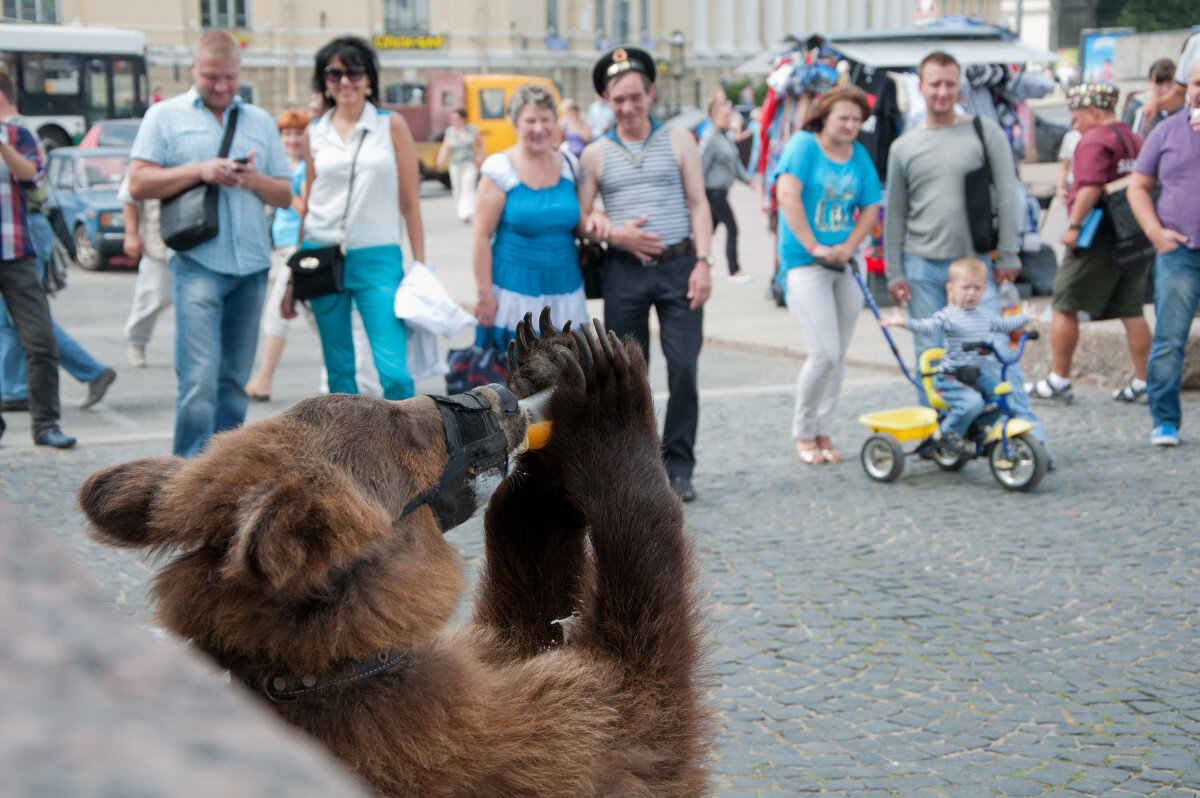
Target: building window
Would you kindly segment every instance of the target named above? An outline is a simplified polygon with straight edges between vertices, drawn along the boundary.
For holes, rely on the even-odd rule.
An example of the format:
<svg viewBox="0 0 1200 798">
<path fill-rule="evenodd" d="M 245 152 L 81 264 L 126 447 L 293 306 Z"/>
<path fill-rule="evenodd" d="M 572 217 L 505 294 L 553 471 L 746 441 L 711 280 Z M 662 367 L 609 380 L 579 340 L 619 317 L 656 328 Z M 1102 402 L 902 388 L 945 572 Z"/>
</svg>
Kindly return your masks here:
<svg viewBox="0 0 1200 798">
<path fill-rule="evenodd" d="M 546 33 L 547 37 L 558 37 L 560 28 L 559 15 L 559 0 L 546 0 Z"/>
<path fill-rule="evenodd" d="M 429 0 L 384 0 L 384 24 L 387 33 L 426 33 L 429 29 Z"/>
<path fill-rule="evenodd" d="M 595 32 L 597 39 L 606 39 L 608 28 L 606 18 L 607 5 L 606 0 L 596 0 L 595 11 Z"/>
<path fill-rule="evenodd" d="M 4 20 L 44 23 L 60 23 L 60 18 L 58 7 L 58 0 L 3 0 L 3 16 Z"/>
<path fill-rule="evenodd" d="M 650 39 L 649 6 L 648 0 L 639 0 L 639 39 L 644 42 Z"/>
<path fill-rule="evenodd" d="M 248 10 L 249 0 L 200 0 L 201 16 L 201 25 L 205 28 L 229 29 L 234 28 L 243 29 L 249 27 Z"/>
</svg>

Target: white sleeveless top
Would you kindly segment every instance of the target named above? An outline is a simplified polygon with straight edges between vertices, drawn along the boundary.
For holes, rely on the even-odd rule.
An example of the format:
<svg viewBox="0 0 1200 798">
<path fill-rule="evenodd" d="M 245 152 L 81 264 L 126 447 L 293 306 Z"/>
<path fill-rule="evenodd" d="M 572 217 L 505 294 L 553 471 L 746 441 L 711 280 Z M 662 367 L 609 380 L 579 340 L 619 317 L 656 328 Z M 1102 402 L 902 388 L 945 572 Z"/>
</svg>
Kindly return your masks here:
<svg viewBox="0 0 1200 798">
<path fill-rule="evenodd" d="M 335 245 L 346 204 L 351 162 L 360 137 L 364 137 L 355 162 L 353 193 L 346 216 L 346 248 L 353 249 L 384 245 L 400 245 L 404 237 L 404 221 L 400 212 L 398 178 L 395 150 L 390 132 L 390 115 L 368 102 L 355 126 L 344 141 L 331 124 L 332 109 L 308 127 L 308 137 L 316 176 L 311 188 L 304 220 L 304 242 L 322 246 Z"/>
</svg>

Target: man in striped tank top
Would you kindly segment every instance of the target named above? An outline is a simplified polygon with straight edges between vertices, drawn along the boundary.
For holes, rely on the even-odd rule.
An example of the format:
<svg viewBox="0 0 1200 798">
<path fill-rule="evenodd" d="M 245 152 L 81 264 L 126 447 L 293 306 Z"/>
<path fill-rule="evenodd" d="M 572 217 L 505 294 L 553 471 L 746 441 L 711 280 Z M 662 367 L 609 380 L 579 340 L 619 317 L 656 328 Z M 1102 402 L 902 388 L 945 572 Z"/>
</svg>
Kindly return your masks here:
<svg viewBox="0 0 1200 798">
<path fill-rule="evenodd" d="M 706 196 L 698 147 L 692 134 L 683 128 L 665 128 L 648 114 L 654 97 L 655 64 L 650 54 L 636 47 L 617 47 L 601 56 L 593 66 L 593 87 L 608 101 L 617 122 L 582 152 L 579 191 L 580 208 L 588 216 L 587 233 L 609 243 L 604 263 L 603 288 L 605 324 L 619 336 L 634 335 L 649 360 L 649 313 L 653 307 L 659 319 L 661 344 L 667 362 L 669 395 L 663 430 L 664 458 L 673 489 L 685 503 L 696 498 L 691 482 L 698 415 L 697 363 L 702 341 L 703 306 L 711 294 L 711 216 Z M 604 213 L 592 209 L 598 192 L 603 201 Z"/>
</svg>

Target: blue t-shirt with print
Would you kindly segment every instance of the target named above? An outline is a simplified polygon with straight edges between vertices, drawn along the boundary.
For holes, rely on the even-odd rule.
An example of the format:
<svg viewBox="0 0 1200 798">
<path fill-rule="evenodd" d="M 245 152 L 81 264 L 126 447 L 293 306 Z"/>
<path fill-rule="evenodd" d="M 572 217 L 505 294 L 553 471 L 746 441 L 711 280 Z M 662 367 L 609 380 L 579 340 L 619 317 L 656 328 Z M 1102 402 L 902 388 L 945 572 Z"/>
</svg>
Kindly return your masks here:
<svg viewBox="0 0 1200 798">
<path fill-rule="evenodd" d="M 795 134 L 788 141 L 776 167 L 776 176 L 788 172 L 802 183 L 801 197 L 806 217 L 816 239 L 820 244 L 831 246 L 843 242 L 853 230 L 857 209 L 881 202 L 882 194 L 877 172 L 863 144 L 855 142 L 852 156 L 846 163 L 840 163 L 830 159 L 820 147 L 815 134 L 803 131 Z M 778 254 L 784 269 L 811 264 L 813 259 L 800 243 L 781 212 L 778 228 Z"/>
</svg>

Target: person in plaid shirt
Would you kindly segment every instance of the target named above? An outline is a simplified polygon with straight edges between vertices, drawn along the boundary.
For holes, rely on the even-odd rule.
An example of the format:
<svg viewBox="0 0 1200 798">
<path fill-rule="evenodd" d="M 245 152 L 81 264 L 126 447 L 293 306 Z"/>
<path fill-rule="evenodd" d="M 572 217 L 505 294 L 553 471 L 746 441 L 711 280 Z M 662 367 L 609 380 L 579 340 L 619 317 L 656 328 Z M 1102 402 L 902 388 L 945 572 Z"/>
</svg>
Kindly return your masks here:
<svg viewBox="0 0 1200 798">
<path fill-rule="evenodd" d="M 0 124 L 0 292 L 7 306 L 26 356 L 28 368 L 29 398 L 33 437 L 36 444 L 66 449 L 75 445 L 76 440 L 64 434 L 59 427 L 60 411 L 58 357 L 49 304 L 39 276 L 34 249 L 26 217 L 26 192 L 33 190 L 43 175 L 43 164 L 33 134 L 19 126 Z M 8 74 L 0 73 L 0 118 L 8 119 L 16 115 L 14 85 Z M 5 428 L 0 419 L 0 435 Z"/>
</svg>

